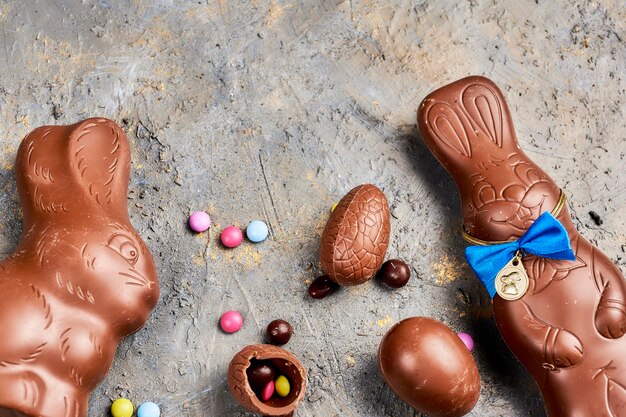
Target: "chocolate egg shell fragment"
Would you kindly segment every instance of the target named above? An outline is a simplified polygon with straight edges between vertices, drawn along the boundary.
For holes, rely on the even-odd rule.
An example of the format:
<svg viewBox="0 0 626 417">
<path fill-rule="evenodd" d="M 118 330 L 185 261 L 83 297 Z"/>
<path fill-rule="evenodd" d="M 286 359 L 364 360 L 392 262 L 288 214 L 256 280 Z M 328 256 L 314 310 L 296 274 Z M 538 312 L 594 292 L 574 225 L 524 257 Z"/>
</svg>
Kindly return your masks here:
<svg viewBox="0 0 626 417">
<path fill-rule="evenodd" d="M 459 337 L 445 325 L 433 319 L 422 317 L 414 317 L 403 320 L 392 327 L 383 338 L 379 348 L 379 367 L 384 380 L 401 399 L 415 409 L 432 417 L 460 417 L 470 412 L 477 402 L 480 392 L 480 378 L 474 359 Z"/>
<path fill-rule="evenodd" d="M 384 259 L 389 242 L 390 234 L 390 216 L 389 205 L 383 192 L 375 186 L 370 184 L 365 184 L 352 189 L 340 202 L 331 214 L 322 235 L 320 255 L 322 267 L 325 273 L 340 285 L 347 286 L 362 284 L 371 278 L 379 269 Z"/>
<path fill-rule="evenodd" d="M 306 388 L 306 371 L 298 360 L 289 352 L 279 347 L 266 344 L 254 344 L 246 347 L 234 356 L 229 366 L 227 382 L 230 390 L 241 405 L 249 411 L 266 416 L 286 416 L 293 412 L 304 396 Z M 273 365 L 276 375 L 286 375 L 291 385 L 291 389 L 287 397 L 274 396 L 266 402 L 261 401 L 251 388 L 246 371 L 253 360 L 264 361 Z"/>
</svg>

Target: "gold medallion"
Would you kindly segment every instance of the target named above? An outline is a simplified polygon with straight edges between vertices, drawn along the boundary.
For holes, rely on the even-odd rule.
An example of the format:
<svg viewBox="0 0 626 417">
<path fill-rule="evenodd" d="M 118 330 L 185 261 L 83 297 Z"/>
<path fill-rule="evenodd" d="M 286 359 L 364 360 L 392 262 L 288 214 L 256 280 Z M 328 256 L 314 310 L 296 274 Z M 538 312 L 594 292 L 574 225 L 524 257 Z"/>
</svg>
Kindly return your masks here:
<svg viewBox="0 0 626 417">
<path fill-rule="evenodd" d="M 495 286 L 497 294 L 503 299 L 511 301 L 521 299 L 529 288 L 529 279 L 526 271 L 521 261 L 522 257 L 521 252 L 517 251 L 513 259 L 504 266 L 497 275 L 495 279 Z"/>
</svg>

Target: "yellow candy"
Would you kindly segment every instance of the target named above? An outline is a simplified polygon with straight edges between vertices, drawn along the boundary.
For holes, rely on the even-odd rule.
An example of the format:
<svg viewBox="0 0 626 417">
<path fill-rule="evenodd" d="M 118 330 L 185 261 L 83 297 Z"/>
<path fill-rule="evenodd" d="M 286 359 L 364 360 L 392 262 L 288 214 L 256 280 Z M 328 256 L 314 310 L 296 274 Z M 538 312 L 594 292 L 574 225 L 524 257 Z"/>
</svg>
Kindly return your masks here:
<svg viewBox="0 0 626 417">
<path fill-rule="evenodd" d="M 331 212 L 333 212 L 337 206 L 338 204 L 339 203 L 334 203 L 331 207 Z"/>
<path fill-rule="evenodd" d="M 111 413 L 113 417 L 131 417 L 133 413 L 134 408 L 130 400 L 123 398 L 121 398 L 114 401 L 111 407 Z"/>
<path fill-rule="evenodd" d="M 275 380 L 275 391 L 278 395 L 282 397 L 286 397 L 289 394 L 290 390 L 290 385 L 289 381 L 285 376 L 281 375 Z"/>
</svg>

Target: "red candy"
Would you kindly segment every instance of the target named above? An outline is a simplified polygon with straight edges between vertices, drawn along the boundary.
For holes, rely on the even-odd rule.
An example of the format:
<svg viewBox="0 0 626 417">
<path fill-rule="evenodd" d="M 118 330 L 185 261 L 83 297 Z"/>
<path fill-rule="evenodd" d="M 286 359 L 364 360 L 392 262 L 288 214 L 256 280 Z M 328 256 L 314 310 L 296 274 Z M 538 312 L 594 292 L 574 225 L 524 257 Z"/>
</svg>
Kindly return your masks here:
<svg viewBox="0 0 626 417">
<path fill-rule="evenodd" d="M 243 239 L 243 233 L 238 227 L 234 226 L 227 226 L 221 233 L 220 237 L 223 245 L 228 248 L 234 248 L 240 245 Z"/>
<path fill-rule="evenodd" d="M 241 329 L 243 323 L 243 319 L 241 314 L 236 311 L 227 311 L 221 316 L 220 321 L 220 325 L 223 331 L 227 333 L 232 333 L 236 332 Z"/>
<path fill-rule="evenodd" d="M 272 380 L 267 384 L 263 390 L 261 398 L 263 402 L 267 401 L 271 398 L 274 393 L 275 389 L 275 382 Z"/>
</svg>

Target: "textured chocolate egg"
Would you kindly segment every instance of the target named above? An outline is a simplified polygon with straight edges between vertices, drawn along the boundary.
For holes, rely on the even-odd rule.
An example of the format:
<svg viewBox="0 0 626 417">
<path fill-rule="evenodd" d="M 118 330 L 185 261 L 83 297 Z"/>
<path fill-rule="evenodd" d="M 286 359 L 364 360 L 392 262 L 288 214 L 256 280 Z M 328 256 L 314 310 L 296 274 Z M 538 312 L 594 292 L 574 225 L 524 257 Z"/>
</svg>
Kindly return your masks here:
<svg viewBox="0 0 626 417">
<path fill-rule="evenodd" d="M 470 412 L 477 402 L 480 392 L 480 378 L 474 359 L 462 341 L 450 328 L 435 320 L 423 317 L 414 317 L 403 320 L 392 327 L 383 338 L 378 351 L 379 367 L 385 381 L 400 398 L 415 409 L 432 417 L 460 417 Z"/>
<path fill-rule="evenodd" d="M 362 284 L 375 275 L 383 262 L 389 242 L 390 234 L 390 216 L 389 205 L 383 192 L 375 186 L 370 184 L 365 184 L 352 189 L 347 195 L 343 197 L 331 214 L 322 235 L 320 253 L 322 268 L 327 275 L 340 285 L 347 286 Z"/>
</svg>

